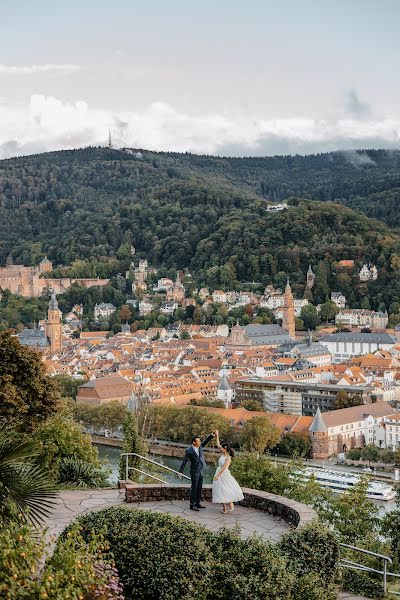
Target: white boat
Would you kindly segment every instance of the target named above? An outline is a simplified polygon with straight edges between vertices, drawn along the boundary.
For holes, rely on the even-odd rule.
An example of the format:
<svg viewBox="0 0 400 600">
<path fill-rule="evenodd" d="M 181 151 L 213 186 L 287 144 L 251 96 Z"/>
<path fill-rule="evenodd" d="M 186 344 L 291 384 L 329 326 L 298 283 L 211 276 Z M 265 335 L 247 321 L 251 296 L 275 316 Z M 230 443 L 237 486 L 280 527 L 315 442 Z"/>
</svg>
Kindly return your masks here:
<svg viewBox="0 0 400 600">
<path fill-rule="evenodd" d="M 314 476 L 315 480 L 323 487 L 331 490 L 336 493 L 342 493 L 350 489 L 360 481 L 360 476 L 356 474 L 348 473 L 342 471 L 338 471 L 307 467 L 304 471 L 304 476 L 307 478 Z M 367 497 L 371 499 L 387 501 L 393 500 L 396 496 L 396 492 L 392 486 L 376 480 L 368 480 Z"/>
</svg>

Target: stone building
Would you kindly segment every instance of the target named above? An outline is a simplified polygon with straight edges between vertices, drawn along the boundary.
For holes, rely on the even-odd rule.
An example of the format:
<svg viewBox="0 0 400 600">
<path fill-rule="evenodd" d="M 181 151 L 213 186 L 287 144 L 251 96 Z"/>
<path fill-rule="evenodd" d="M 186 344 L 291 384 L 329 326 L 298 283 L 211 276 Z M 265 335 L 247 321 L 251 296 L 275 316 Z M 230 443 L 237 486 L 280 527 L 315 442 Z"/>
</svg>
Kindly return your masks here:
<svg viewBox="0 0 400 600">
<path fill-rule="evenodd" d="M 117 401 L 126 406 L 131 397 L 132 391 L 132 386 L 130 382 L 124 378 L 119 376 L 110 376 L 91 380 L 79 387 L 77 397 L 77 402 L 86 402 L 92 404 L 102 404 L 113 401 Z"/>
<path fill-rule="evenodd" d="M 181 282 L 180 277 L 178 272 L 177 274 L 176 280 L 172 289 L 167 290 L 166 301 L 172 301 L 181 304 L 185 298 L 185 288 Z"/>
<path fill-rule="evenodd" d="M 61 294 L 68 290 L 74 282 L 88 288 L 95 286 L 103 286 L 109 284 L 109 279 L 89 278 L 44 278 L 43 275 L 52 271 L 52 262 L 45 256 L 37 267 L 28 267 L 21 265 L 17 265 L 9 264 L 5 267 L 0 267 L 0 288 L 28 298 L 40 296 L 49 291 L 52 291 L 57 294 Z"/>
</svg>

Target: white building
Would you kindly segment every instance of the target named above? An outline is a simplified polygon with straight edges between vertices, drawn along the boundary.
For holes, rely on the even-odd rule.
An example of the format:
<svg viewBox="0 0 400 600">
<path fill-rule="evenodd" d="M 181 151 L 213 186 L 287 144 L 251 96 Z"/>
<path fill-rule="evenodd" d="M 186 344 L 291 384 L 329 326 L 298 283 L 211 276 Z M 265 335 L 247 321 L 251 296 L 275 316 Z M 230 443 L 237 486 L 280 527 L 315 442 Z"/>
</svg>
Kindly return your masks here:
<svg viewBox="0 0 400 600">
<path fill-rule="evenodd" d="M 168 301 L 170 302 L 166 302 L 161 306 L 160 311 L 164 314 L 168 315 L 172 315 L 177 309 L 178 308 L 178 304 L 177 303 L 173 301 Z"/>
<path fill-rule="evenodd" d="M 109 303 L 99 303 L 101 304 L 96 304 L 94 308 L 94 315 L 95 321 L 98 321 L 102 319 L 106 319 L 110 317 L 116 310 L 116 308 L 113 304 Z"/>
<path fill-rule="evenodd" d="M 273 205 L 269 205 L 266 210 L 268 211 L 266 212 L 277 212 L 289 209 L 287 203 L 280 203 L 282 204 Z"/>
<path fill-rule="evenodd" d="M 139 302 L 139 315 L 141 316 L 145 316 L 153 311 L 153 304 L 146 299 L 144 299 Z"/>
<path fill-rule="evenodd" d="M 217 303 L 221 303 L 225 304 L 227 301 L 226 294 L 224 291 L 220 290 L 214 290 L 214 291 L 212 295 L 213 302 Z"/>
<path fill-rule="evenodd" d="M 375 312 L 375 311 L 364 309 L 341 309 L 335 317 L 335 324 L 339 324 L 357 327 L 365 327 L 381 329 L 385 329 L 388 322 L 388 312 Z"/>
<path fill-rule="evenodd" d="M 385 422 L 392 417 L 395 421 L 400 415 L 393 415 L 393 409 L 386 401 L 373 404 L 363 405 L 322 413 L 322 418 L 327 428 L 330 448 L 330 454 L 343 451 L 343 445 L 345 445 L 347 450 L 356 447 L 361 448 L 365 445 L 373 445 L 384 448 L 386 445 L 386 427 Z M 394 429 L 391 436 L 396 435 Z M 392 438 L 392 443 L 397 441 Z"/>
<path fill-rule="evenodd" d="M 340 292 L 331 292 L 331 301 L 335 303 L 339 308 L 344 309 L 346 305 L 346 297 Z"/>
<path fill-rule="evenodd" d="M 386 435 L 386 447 L 395 450 L 400 446 L 400 413 L 395 413 L 397 414 L 392 414 L 384 418 L 385 429 Z"/>
<path fill-rule="evenodd" d="M 321 338 L 320 343 L 327 347 L 332 356 L 332 361 L 334 364 L 346 361 L 352 357 L 373 353 L 379 349 L 386 350 L 390 350 L 397 341 L 395 337 L 385 333 L 362 333 L 342 332 L 332 334 Z"/>
<path fill-rule="evenodd" d="M 157 283 L 157 287 L 156 285 L 153 289 L 153 291 L 159 291 L 159 292 L 163 291 L 167 291 L 168 289 L 172 289 L 174 285 L 174 283 L 171 279 L 167 278 L 160 278 Z"/>
<path fill-rule="evenodd" d="M 269 309 L 272 311 L 276 311 L 280 308 L 284 306 L 285 299 L 283 295 L 272 295 L 267 298 L 266 296 L 262 296 L 259 305 L 260 307 Z M 302 308 L 308 305 L 309 303 L 308 299 L 304 298 L 300 299 L 294 299 L 294 308 L 295 314 L 298 318 L 300 316 Z M 282 318 L 282 313 L 277 312 L 275 316 L 278 318 Z"/>
<path fill-rule="evenodd" d="M 378 271 L 375 265 L 374 265 L 370 263 L 363 265 L 359 273 L 359 277 L 361 281 L 365 282 L 371 280 L 376 280 L 378 276 Z"/>
</svg>

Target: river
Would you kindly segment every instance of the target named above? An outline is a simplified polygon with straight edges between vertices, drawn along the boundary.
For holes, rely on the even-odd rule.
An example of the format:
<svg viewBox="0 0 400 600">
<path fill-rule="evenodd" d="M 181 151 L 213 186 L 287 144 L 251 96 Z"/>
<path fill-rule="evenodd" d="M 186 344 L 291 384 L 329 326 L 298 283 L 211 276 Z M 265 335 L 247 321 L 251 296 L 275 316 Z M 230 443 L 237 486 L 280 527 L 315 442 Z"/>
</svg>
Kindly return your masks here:
<svg viewBox="0 0 400 600">
<path fill-rule="evenodd" d="M 112 471 L 109 479 L 111 484 L 116 484 L 118 480 L 119 459 L 121 450 L 118 448 L 102 445 L 96 445 L 98 449 L 100 458 L 108 460 Z M 182 459 L 175 457 L 168 457 L 159 455 L 149 456 L 154 461 L 178 471 L 182 461 Z M 160 469 L 159 473 L 161 478 L 171 483 L 180 483 L 178 476 L 164 469 Z M 206 463 L 206 466 L 204 470 L 204 483 L 211 483 L 216 466 Z M 184 473 L 188 475 L 189 468 L 187 466 Z M 145 471 L 147 467 L 143 466 L 143 470 Z"/>
<path fill-rule="evenodd" d="M 120 448 L 113 447 L 99 444 L 96 444 L 101 459 L 107 459 L 111 468 L 111 472 L 109 480 L 111 484 L 116 484 L 118 480 L 119 459 L 120 455 Z M 170 457 L 158 455 L 151 456 L 152 460 L 169 467 L 175 470 L 179 470 L 182 459 L 174 457 Z M 206 463 L 204 474 L 204 483 L 211 483 L 217 465 Z M 379 506 L 380 514 L 395 509 L 396 505 L 394 501 L 386 502 L 374 500 L 372 501 Z M 176 475 L 161 468 L 159 472 L 160 477 L 170 483 L 179 483 L 180 481 Z M 187 466 L 184 474 L 188 475 L 189 468 Z M 142 470 L 147 470 L 144 466 Z"/>
</svg>

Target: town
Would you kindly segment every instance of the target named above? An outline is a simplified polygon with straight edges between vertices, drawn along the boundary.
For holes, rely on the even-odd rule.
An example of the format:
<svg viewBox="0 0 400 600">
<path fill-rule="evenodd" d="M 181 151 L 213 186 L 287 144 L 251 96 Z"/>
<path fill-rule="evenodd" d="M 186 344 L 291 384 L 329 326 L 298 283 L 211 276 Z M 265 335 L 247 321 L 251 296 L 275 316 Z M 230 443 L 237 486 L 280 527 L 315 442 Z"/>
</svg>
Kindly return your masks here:
<svg viewBox="0 0 400 600">
<path fill-rule="evenodd" d="M 188 405 L 207 406 L 207 410 L 225 416 L 238 429 L 255 416 L 268 416 L 281 433 L 300 432 L 310 438 L 314 458 L 325 459 L 355 448 L 371 445 L 396 451 L 400 442 L 400 330 L 388 328 L 388 313 L 361 308 L 346 309 L 346 297 L 340 292 L 331 292 L 331 300 L 324 305 L 313 306 L 307 298 L 294 299 L 289 278 L 283 291 L 268 284 L 263 292 L 194 288 L 191 274 L 178 272 L 175 279 L 161 277 L 151 286 L 158 272 L 144 258 L 136 260 L 136 248 L 131 244 L 131 266 L 124 279 L 133 278 L 131 294 L 121 307 L 105 302 L 95 304 L 93 314 L 95 331 L 82 329 L 83 304 L 77 304 L 64 316 L 59 309 L 56 292 L 64 291 L 74 283 L 87 287 L 109 285 L 109 280 L 65 280 L 51 279 L 52 263 L 45 257 L 36 269 L 11 264 L 0 270 L 2 289 L 34 297 L 45 289 L 51 293 L 47 317 L 32 328 L 25 328 L 17 334 L 20 343 L 40 351 L 49 374 L 69 376 L 81 382 L 76 400 L 100 405 L 117 400 L 125 405 L 138 395 L 150 404 L 182 407 Z M 139 329 L 133 318 L 135 311 L 141 319 L 150 314 L 168 316 L 169 324 Z M 320 324 L 312 331 L 296 331 L 296 325 L 304 321 L 311 306 Z M 359 271 L 359 280 L 376 280 L 379 272 L 373 264 L 363 264 Z M 211 306 L 229 318 L 216 320 L 216 324 L 202 324 L 202 317 Z M 315 275 L 310 264 L 305 279 L 305 297 L 315 284 Z M 109 325 L 116 314 L 121 324 L 113 331 Z M 345 268 L 354 267 L 353 261 L 343 261 Z M 189 281 L 191 293 L 187 292 L 183 281 Z M 191 319 L 178 318 L 190 315 Z"/>
</svg>

